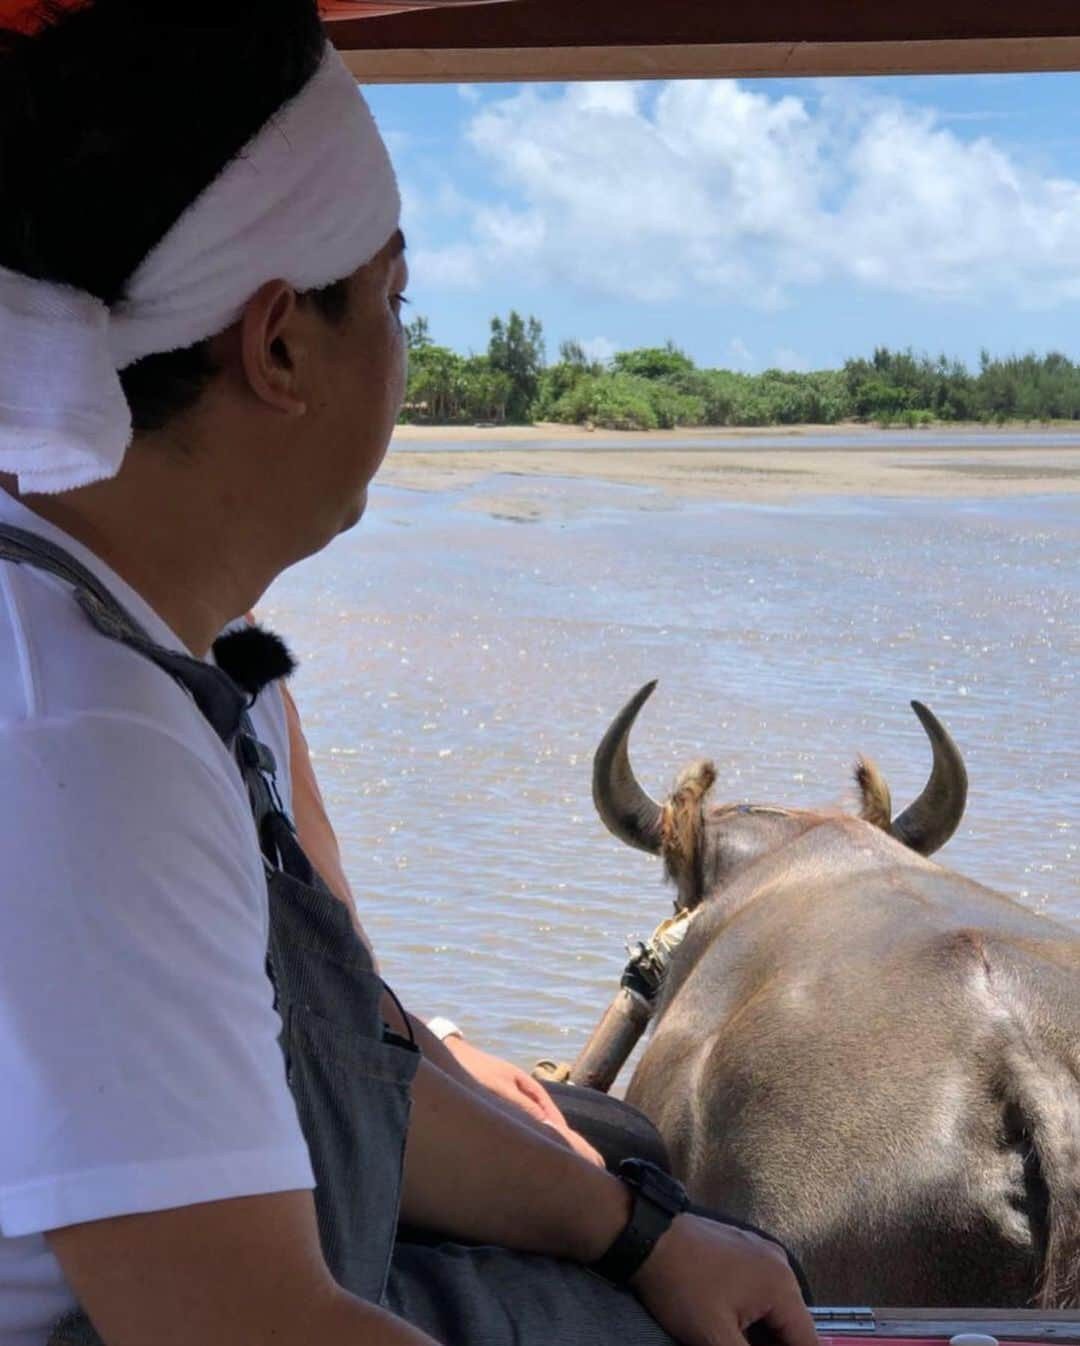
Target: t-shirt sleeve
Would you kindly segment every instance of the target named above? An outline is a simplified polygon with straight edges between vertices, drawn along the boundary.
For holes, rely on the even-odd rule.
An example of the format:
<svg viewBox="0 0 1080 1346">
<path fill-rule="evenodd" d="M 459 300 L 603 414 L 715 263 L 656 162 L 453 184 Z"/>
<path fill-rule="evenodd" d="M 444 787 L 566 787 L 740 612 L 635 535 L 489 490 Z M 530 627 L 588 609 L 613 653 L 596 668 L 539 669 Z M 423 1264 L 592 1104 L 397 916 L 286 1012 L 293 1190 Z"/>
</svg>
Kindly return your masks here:
<svg viewBox="0 0 1080 1346">
<path fill-rule="evenodd" d="M 166 1209 L 209 1201 L 313 1187 L 312 1168 L 287 1085 L 272 990 L 265 968 L 268 918 L 263 870 L 240 786 L 185 745 L 147 720 L 97 714 L 9 727 L 0 734 L 0 856 L 4 867 L 0 933 L 0 1233 L 13 1237 L 117 1215 Z"/>
</svg>

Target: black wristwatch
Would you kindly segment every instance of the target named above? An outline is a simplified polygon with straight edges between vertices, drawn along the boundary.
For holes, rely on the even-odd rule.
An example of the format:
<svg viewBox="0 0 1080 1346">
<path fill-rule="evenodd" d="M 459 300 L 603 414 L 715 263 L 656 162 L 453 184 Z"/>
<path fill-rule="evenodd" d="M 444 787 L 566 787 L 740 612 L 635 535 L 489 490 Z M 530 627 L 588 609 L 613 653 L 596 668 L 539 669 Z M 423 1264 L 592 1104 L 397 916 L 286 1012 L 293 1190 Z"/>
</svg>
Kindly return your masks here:
<svg viewBox="0 0 1080 1346">
<path fill-rule="evenodd" d="M 640 1159 L 626 1159 L 618 1166 L 617 1175 L 633 1193 L 633 1204 L 627 1224 L 604 1255 L 586 1266 L 589 1271 L 617 1287 L 624 1287 L 649 1256 L 658 1240 L 668 1229 L 675 1217 L 689 1207 L 689 1199 L 685 1190 L 679 1182 L 654 1164 Z"/>
</svg>

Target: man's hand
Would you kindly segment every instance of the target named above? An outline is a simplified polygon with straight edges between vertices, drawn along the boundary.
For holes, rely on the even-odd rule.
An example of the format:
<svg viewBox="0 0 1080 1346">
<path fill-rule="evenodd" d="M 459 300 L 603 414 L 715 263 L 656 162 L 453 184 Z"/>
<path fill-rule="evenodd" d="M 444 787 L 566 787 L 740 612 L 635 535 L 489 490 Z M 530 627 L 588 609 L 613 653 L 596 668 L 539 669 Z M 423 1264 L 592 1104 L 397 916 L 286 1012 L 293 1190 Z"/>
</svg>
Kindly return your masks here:
<svg viewBox="0 0 1080 1346">
<path fill-rule="evenodd" d="M 784 1252 L 776 1245 L 752 1233 L 685 1213 L 677 1217 L 632 1282 L 632 1288 L 661 1326 L 685 1346 L 746 1346 L 744 1333 L 754 1322 L 764 1322 L 783 1346 L 819 1346 L 816 1331 Z"/>
<path fill-rule="evenodd" d="M 445 1038 L 444 1044 L 461 1066 L 476 1080 L 499 1098 L 513 1105 L 535 1121 L 548 1127 L 572 1149 L 590 1162 L 603 1167 L 603 1158 L 583 1137 L 569 1127 L 562 1113 L 541 1084 L 515 1065 L 485 1052 L 458 1036 Z"/>
<path fill-rule="evenodd" d="M 598 1167 L 604 1167 L 603 1158 L 583 1137 L 569 1128 L 563 1115 L 541 1086 L 520 1069 L 467 1043 L 459 1036 L 450 1036 L 443 1040 L 436 1038 L 422 1021 L 409 1013 L 407 1028 L 390 997 L 383 995 L 383 1017 L 393 1029 L 407 1034 L 410 1029 L 426 1060 L 451 1078 L 520 1122 L 538 1129 L 543 1128 L 544 1134 Z"/>
</svg>

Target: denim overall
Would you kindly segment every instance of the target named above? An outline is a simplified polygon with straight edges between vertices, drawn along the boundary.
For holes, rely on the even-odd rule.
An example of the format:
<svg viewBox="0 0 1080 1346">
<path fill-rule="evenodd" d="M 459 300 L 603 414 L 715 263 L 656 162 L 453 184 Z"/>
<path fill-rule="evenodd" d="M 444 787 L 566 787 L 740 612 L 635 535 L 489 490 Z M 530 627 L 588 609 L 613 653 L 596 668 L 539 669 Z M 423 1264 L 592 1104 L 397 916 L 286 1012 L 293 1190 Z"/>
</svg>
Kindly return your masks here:
<svg viewBox="0 0 1080 1346">
<path fill-rule="evenodd" d="M 562 1346 L 670 1346 L 671 1341 L 632 1296 L 591 1276 L 575 1263 L 499 1249 L 445 1243 L 396 1241 L 402 1167 L 409 1115 L 410 1087 L 420 1061 L 417 1049 L 386 1030 L 379 1011 L 384 988 L 343 904 L 335 898 L 307 860 L 277 799 L 272 754 L 254 738 L 247 712 L 249 697 L 217 666 L 159 647 L 80 562 L 35 534 L 0 525 L 0 560 L 39 567 L 72 586 L 75 599 L 102 636 L 125 644 L 181 684 L 235 757 L 248 789 L 267 874 L 270 932 L 267 965 L 283 1027 L 280 1040 L 288 1078 L 317 1179 L 315 1197 L 322 1248 L 330 1271 L 341 1286 L 365 1301 L 382 1304 L 448 1346 L 503 1346 L 555 1340 Z M 79 1310 L 56 1324 L 47 1346 L 104 1346 L 87 1316 Z"/>
</svg>

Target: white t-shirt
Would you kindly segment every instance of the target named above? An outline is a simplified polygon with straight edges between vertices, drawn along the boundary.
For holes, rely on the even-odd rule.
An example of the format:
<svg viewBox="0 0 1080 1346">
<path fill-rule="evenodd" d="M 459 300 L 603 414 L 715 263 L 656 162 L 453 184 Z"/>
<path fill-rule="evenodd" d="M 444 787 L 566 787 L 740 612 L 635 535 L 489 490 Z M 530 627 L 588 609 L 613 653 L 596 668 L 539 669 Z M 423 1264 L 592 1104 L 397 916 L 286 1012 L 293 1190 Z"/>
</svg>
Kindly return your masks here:
<svg viewBox="0 0 1080 1346">
<path fill-rule="evenodd" d="M 181 687 L 145 658 L 99 635 L 73 599 L 71 588 L 39 570 L 4 562 L 0 564 L 0 1317 L 0 1346 L 43 1346 L 56 1319 L 75 1304 L 71 1291 L 42 1234 L 50 1229 L 112 1216 L 167 1209 L 214 1200 L 314 1187 L 311 1165 L 286 1081 L 270 984 L 264 972 L 269 920 L 264 875 L 244 788 L 232 758 Z M 92 554 L 0 491 L 0 520 L 57 541 L 93 572 L 156 640 L 176 650 L 183 645 L 143 600 Z M 263 696 L 255 728 L 279 758 L 283 787 L 287 789 L 287 740 L 280 696 Z"/>
</svg>

